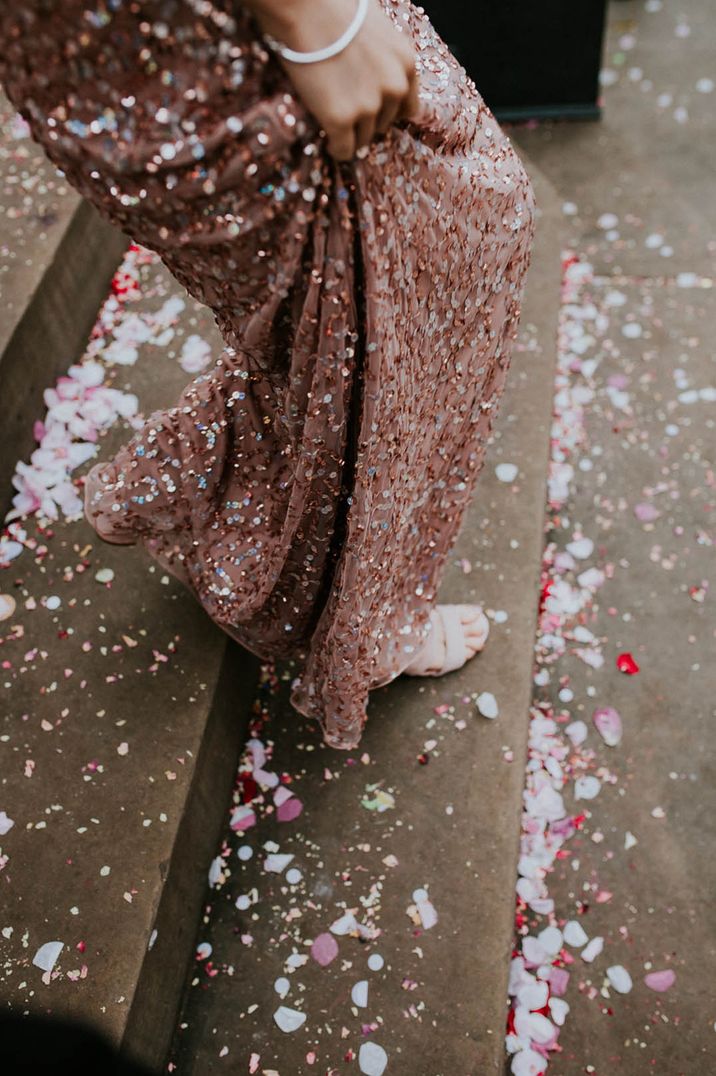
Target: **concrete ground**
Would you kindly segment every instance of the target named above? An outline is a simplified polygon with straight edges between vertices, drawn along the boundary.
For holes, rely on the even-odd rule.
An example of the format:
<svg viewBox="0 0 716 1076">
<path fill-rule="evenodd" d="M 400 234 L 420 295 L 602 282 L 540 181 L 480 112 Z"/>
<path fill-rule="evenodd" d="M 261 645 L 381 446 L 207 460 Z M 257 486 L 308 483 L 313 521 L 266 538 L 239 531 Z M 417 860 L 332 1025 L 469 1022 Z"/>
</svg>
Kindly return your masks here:
<svg viewBox="0 0 716 1076">
<path fill-rule="evenodd" d="M 707 582 L 713 562 L 713 221 L 713 17 L 705 0 L 671 11 L 652 3 L 612 3 L 605 56 L 604 119 L 600 124 L 545 124 L 511 130 L 527 157 L 543 169 L 562 197 L 575 265 L 566 264 L 543 582 L 545 601 L 538 634 L 515 948 L 533 959 L 513 964 L 513 991 L 519 992 L 520 967 L 537 987 L 549 979 L 551 1001 L 518 1002 L 510 1019 L 506 1066 L 520 1076 L 623 1073 L 691 1076 L 713 1068 L 714 998 L 713 758 L 708 724 L 713 715 L 714 616 Z M 265 768 L 286 774 L 287 787 L 308 803 L 298 834 L 256 805 L 260 830 L 230 835 L 216 861 L 193 974 L 170 1068 L 180 1073 L 246 1071 L 267 1074 L 382 1070 L 382 1054 L 358 1052 L 361 1041 L 385 1045 L 388 1072 L 482 1076 L 496 1070 L 484 1039 L 501 1034 L 491 1016 L 500 978 L 495 972 L 489 921 L 482 916 L 474 883 L 451 849 L 437 811 L 459 819 L 466 866 L 496 862 L 495 835 L 505 823 L 494 779 L 473 783 L 469 801 L 454 748 L 437 734 L 447 716 L 451 739 L 467 715 L 442 685 L 430 689 L 438 721 L 429 721 L 410 687 L 396 689 L 395 717 L 352 763 L 352 772 L 320 758 L 289 766 L 286 741 L 291 729 L 278 683 L 266 682 L 262 733 L 275 752 Z M 429 768 L 404 774 L 397 750 L 387 769 L 381 754 L 396 728 L 416 729 L 415 756 Z M 608 747 L 594 726 L 593 713 L 617 709 L 624 729 L 620 743 Z M 547 826 L 534 801 L 544 787 L 561 798 Z M 488 889 L 490 909 L 514 900 L 506 882 L 501 893 Z M 276 878 L 256 861 L 258 851 L 294 857 L 270 862 Z M 449 915 L 454 936 L 431 940 L 442 915 Z M 459 1029 L 472 1020 L 475 1039 L 459 1050 Z M 401 891 L 394 876 L 407 859 L 411 883 Z M 246 774 L 237 786 L 244 801 L 256 791 Z M 353 909 L 360 926 L 338 919 L 341 908 Z M 328 986 L 317 960 L 332 956 Z M 284 1006 L 282 1031 L 266 1017 Z M 474 748 L 491 756 L 486 732 Z M 501 762 L 515 757 L 508 736 Z M 386 963 L 366 964 L 375 949 Z M 434 907 L 438 924 L 424 930 Z M 418 731 L 430 741 L 419 752 Z M 411 950 L 405 931 L 416 928 Z M 401 895 L 405 937 L 400 939 Z"/>
<path fill-rule="evenodd" d="M 286 704 L 290 666 L 265 680 L 254 719 L 255 751 L 245 755 L 223 839 L 212 867 L 196 954 L 169 1070 L 199 1076 L 212 1072 L 295 1073 L 382 1072 L 450 1076 L 497 1073 L 502 1069 L 507 973 L 512 941 L 513 899 L 541 553 L 559 282 L 559 214 L 552 189 L 536 174 L 536 195 L 542 214 L 510 386 L 502 405 L 494 444 L 443 585 L 444 601 L 482 601 L 492 622 L 492 638 L 481 656 L 456 673 L 436 681 L 404 677 L 373 693 L 360 749 L 345 753 L 324 746 L 315 722 L 306 722 Z M 533 419 L 527 428 L 518 419 L 529 410 Z M 290 1031 L 288 1021 L 305 1021 Z"/>
<path fill-rule="evenodd" d="M 171 1030 L 205 878 L 204 860 L 211 855 L 222 812 L 209 788 L 229 794 L 239 751 L 238 733 L 255 683 L 255 663 L 247 663 L 180 584 L 162 572 L 142 549 L 106 545 L 77 513 L 72 482 L 90 463 L 65 474 L 63 461 L 98 438 L 98 459 L 110 458 L 143 415 L 177 397 L 198 362 L 210 360 L 222 346 L 210 312 L 187 298 L 154 256 L 131 250 L 115 277 L 82 360 L 54 385 L 51 362 L 44 383 L 55 432 L 51 437 L 39 422 L 48 416 L 39 408 L 28 432 L 42 442 L 31 459 L 21 460 L 24 493 L 42 492 L 41 514 L 27 508 L 0 538 L 0 886 L 0 1002 L 15 1013 L 30 1011 L 85 1019 L 150 1062 L 163 1060 L 162 1021 Z M 43 248 L 28 234 L 24 252 L 41 266 Z M 2 487 L 4 507 L 18 490 Z"/>
<path fill-rule="evenodd" d="M 598 126 L 551 123 L 515 131 L 515 141 L 547 174 L 561 194 L 570 231 L 569 247 L 582 262 L 568 270 L 562 324 L 559 386 L 545 580 L 550 586 L 537 649 L 535 713 L 557 720 L 556 734 L 533 727 L 529 797 L 535 793 L 535 775 L 549 775 L 577 829 L 547 853 L 547 875 L 532 862 L 523 862 L 523 894 L 534 900 L 520 905 L 519 931 L 534 938 L 549 924 L 566 930 L 553 963 L 571 974 L 562 998 L 571 1006 L 554 1049 L 546 1049 L 549 1075 L 698 1076 L 716 1070 L 716 927 L 714 703 L 716 640 L 713 585 L 715 513 L 716 277 L 716 17 L 711 0 L 686 0 L 678 5 L 634 1 L 612 3 L 604 65 L 604 119 Z M 593 713 L 611 707 L 621 715 L 623 739 L 608 747 L 594 727 Z M 530 1068 L 513 1061 L 519 1073 L 539 1073 L 545 1064 L 538 1054 Z M 565 460 L 575 468 L 565 492 L 558 489 Z M 640 670 L 620 672 L 618 658 L 630 653 Z M 553 913 L 534 914 L 547 898 L 554 901 Z M 526 856 L 538 846 L 526 835 Z"/>
<path fill-rule="evenodd" d="M 136 1042 L 161 1057 L 177 966 L 195 924 L 180 877 L 210 870 L 205 909 L 169 1068 L 179 1073 L 246 1072 L 272 1076 L 360 1071 L 390 1076 L 483 1076 L 511 1069 L 517 1076 L 597 1074 L 700 1076 L 714 1066 L 713 750 L 709 736 L 716 629 L 709 583 L 714 543 L 715 116 L 713 14 L 709 0 L 684 0 L 676 11 L 658 0 L 612 2 L 604 68 L 604 120 L 598 124 L 542 124 L 509 132 L 552 183 L 540 180 L 549 211 L 509 392 L 477 500 L 446 580 L 447 597 L 486 601 L 494 633 L 487 652 L 460 674 L 436 683 L 400 682 L 375 694 L 364 747 L 345 756 L 321 747 L 317 733 L 284 705 L 290 668 L 265 676 L 251 719 L 264 745 L 243 759 L 224 837 L 210 866 L 202 861 L 223 791 L 202 780 L 203 802 L 181 828 L 202 739 L 203 682 L 216 683 L 224 643 L 183 591 L 131 550 L 96 547 L 85 524 L 25 525 L 27 549 L 3 574 L 3 588 L 18 604 L 2 625 L 4 706 L 0 868 L 8 902 L 2 920 L 3 1000 L 14 1008 L 81 1012 L 122 1038 L 139 976 L 152 963 L 135 1015 Z M 154 368 L 114 366 L 114 385 L 139 392 L 143 410 L 165 404 L 188 378 L 176 359 L 189 333 L 211 334 L 201 310 L 183 313 L 174 342 L 148 346 Z M 560 245 L 566 248 L 546 540 L 542 532 Z M 594 726 L 615 711 L 621 716 L 623 738 L 610 747 Z M 168 282 L 147 270 L 147 310 L 163 304 Z M 514 939 L 509 1051 L 503 1054 L 509 957 Z M 518 864 L 519 809 L 527 760 L 522 856 Z M 534 621 L 540 588 L 543 600 L 534 655 Z M 130 435 L 121 422 L 109 435 L 114 444 Z M 156 920 L 156 906 L 169 893 L 173 901 Z M 176 672 L 170 697 L 163 671 Z"/>
<path fill-rule="evenodd" d="M 84 1017 L 155 1069 L 163 1063 L 184 968 L 191 957 L 202 891 L 248 718 L 246 663 L 186 592 L 137 550 L 100 544 L 83 518 L 75 484 L 87 464 L 65 469 L 68 453 L 86 458 L 97 435 L 101 459 L 130 436 L 136 407 L 144 413 L 173 401 L 218 345 L 209 312 L 179 298 L 179 289 L 146 252 L 130 250 L 114 281 L 82 360 L 28 417 L 23 440 L 42 443 L 30 462 L 19 444 L 19 518 L 0 536 L 0 612 L 4 700 L 0 750 L 0 869 L 8 898 L 0 927 L 2 1002 L 15 1012 L 38 1011 Z M 353 1056 L 365 1070 L 364 1039 L 389 1049 L 391 1070 L 412 1072 L 417 1054 L 435 1071 L 499 1071 L 501 1059 L 512 914 L 510 892 L 518 848 L 532 645 L 536 617 L 558 307 L 560 207 L 550 184 L 534 175 L 540 218 L 519 347 L 489 464 L 445 583 L 445 597 L 467 601 L 480 598 L 492 616 L 494 641 L 479 661 L 439 683 L 405 680 L 375 694 L 365 748 L 350 757 L 321 746 L 319 728 L 298 719 L 277 697 L 272 725 L 261 734 L 276 741 L 275 757 L 266 766 L 280 764 L 284 797 L 290 783 L 299 790 L 304 816 L 286 828 L 294 844 L 310 846 L 305 882 L 289 893 L 288 924 L 301 920 L 272 943 L 282 915 L 263 879 L 262 937 L 255 926 L 255 967 L 242 960 L 242 1004 L 253 1020 L 252 1000 L 257 984 L 273 1000 L 272 962 L 283 966 L 288 943 L 306 944 L 350 907 L 371 936 L 380 933 L 384 970 L 373 967 L 369 1018 L 362 1021 L 351 996 L 355 978 L 350 952 L 366 948 L 367 937 L 354 928 L 343 938 L 346 958 L 325 969 L 315 962 L 300 978 L 311 989 L 311 1019 L 300 1038 L 282 1033 L 265 1002 L 254 1020 L 266 1065 L 272 1051 L 289 1049 L 280 1064 L 296 1072 L 313 1048 L 328 1065 Z M 235 1031 L 250 1066 L 254 1042 L 233 1026 L 237 1002 L 229 967 L 235 959 L 239 916 L 232 896 L 224 950 L 229 1006 L 221 1022 Z M 275 805 L 270 785 L 251 799 L 270 840 Z M 185 1050 L 199 1073 L 216 1060 L 210 1036 Z M 443 978 L 456 968 L 464 984 L 445 1007 Z M 339 998 L 340 1027 L 322 1013 L 327 990 Z M 300 796 L 278 809 L 280 835 Z M 3 144 L 9 159 L 25 159 L 12 136 Z M 216 860 L 210 878 L 216 887 L 228 872 Z M 517 419 L 529 406 L 533 420 L 527 429 Z M 68 274 L 81 297 L 84 274 Z M 478 1018 L 472 1003 L 484 991 Z M 465 932 L 481 942 L 464 945 Z"/>
</svg>

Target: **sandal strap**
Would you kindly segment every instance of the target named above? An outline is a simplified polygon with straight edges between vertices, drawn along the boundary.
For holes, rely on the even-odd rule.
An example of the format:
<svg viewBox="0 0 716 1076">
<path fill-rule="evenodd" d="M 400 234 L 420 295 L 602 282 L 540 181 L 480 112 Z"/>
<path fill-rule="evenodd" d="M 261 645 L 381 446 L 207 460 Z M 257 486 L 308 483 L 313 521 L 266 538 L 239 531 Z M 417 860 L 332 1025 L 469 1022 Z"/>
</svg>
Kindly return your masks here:
<svg viewBox="0 0 716 1076">
<path fill-rule="evenodd" d="M 430 629 L 425 643 L 418 654 L 413 660 L 403 671 L 409 675 L 420 676 L 429 676 L 438 675 L 443 663 L 447 645 L 445 628 L 436 608 L 432 608 L 429 619 Z"/>
</svg>

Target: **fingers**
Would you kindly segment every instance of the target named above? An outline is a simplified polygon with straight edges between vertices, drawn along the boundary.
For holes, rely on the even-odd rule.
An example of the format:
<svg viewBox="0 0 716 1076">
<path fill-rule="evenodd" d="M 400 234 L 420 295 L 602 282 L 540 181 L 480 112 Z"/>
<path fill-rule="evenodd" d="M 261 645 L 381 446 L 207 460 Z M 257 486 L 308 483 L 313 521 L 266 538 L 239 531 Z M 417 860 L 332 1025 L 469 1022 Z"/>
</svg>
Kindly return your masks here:
<svg viewBox="0 0 716 1076">
<path fill-rule="evenodd" d="M 328 129 L 326 130 L 327 138 L 327 148 L 330 155 L 335 159 L 339 161 L 346 161 L 351 159 L 355 154 L 356 148 L 356 140 L 355 127 L 348 125 Z"/>
<path fill-rule="evenodd" d="M 404 119 L 408 120 L 417 118 L 420 107 L 418 77 L 412 54 L 406 65 L 403 77 L 394 71 L 383 91 L 379 102 L 375 105 L 363 106 L 362 112 L 352 117 L 343 108 L 340 120 L 336 119 L 326 130 L 328 151 L 336 160 L 345 161 L 352 159 L 356 154 L 365 155 L 376 135 L 385 135 L 393 124 Z"/>
<path fill-rule="evenodd" d="M 376 125 L 376 115 L 373 113 L 361 116 L 355 127 L 355 143 L 356 151 L 367 150 L 375 133 Z"/>
<path fill-rule="evenodd" d="M 400 113 L 399 118 L 409 120 L 417 118 L 420 109 L 419 90 L 419 81 L 416 67 L 413 65 L 408 72 L 409 83 L 408 90 L 403 101 Z"/>
<path fill-rule="evenodd" d="M 397 121 L 402 105 L 403 94 L 392 94 L 385 97 L 381 108 L 376 119 L 375 126 L 376 133 L 383 135 L 387 132 L 391 125 Z"/>
</svg>

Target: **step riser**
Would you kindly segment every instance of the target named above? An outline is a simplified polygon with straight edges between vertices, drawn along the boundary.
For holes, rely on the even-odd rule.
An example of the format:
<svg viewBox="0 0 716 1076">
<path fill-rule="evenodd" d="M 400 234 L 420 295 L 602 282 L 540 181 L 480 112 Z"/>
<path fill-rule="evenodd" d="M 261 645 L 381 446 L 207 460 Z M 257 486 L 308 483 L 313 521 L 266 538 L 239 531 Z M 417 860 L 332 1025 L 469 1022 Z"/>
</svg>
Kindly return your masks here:
<svg viewBox="0 0 716 1076">
<path fill-rule="evenodd" d="M 180 1007 L 188 968 L 193 960 L 196 926 L 201 917 L 207 879 L 207 868 L 214 854 L 224 822 L 247 726 L 250 709 L 258 676 L 258 660 L 227 637 L 223 659 L 193 776 L 169 861 L 159 866 L 166 879 L 159 893 L 155 920 L 156 940 L 144 959 L 121 1043 L 125 1054 L 161 1071 L 169 1048 Z"/>
</svg>

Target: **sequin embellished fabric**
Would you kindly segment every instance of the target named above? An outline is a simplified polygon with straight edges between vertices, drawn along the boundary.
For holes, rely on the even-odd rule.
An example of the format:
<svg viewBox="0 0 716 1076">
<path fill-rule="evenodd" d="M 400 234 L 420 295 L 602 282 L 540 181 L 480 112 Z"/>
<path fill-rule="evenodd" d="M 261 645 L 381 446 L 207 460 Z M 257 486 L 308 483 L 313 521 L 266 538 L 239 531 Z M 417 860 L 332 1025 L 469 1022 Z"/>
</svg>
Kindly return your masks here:
<svg viewBox="0 0 716 1076">
<path fill-rule="evenodd" d="M 319 721 L 327 743 L 346 750 L 359 744 L 370 689 L 388 682 L 410 664 L 425 642 L 437 586 L 479 472 L 508 367 L 534 228 L 534 196 L 522 163 L 469 78 L 434 31 L 425 13 L 405 0 L 381 0 L 390 16 L 417 46 L 422 114 L 416 122 L 398 124 L 361 159 L 339 166 L 326 153 L 320 130 L 299 102 L 280 63 L 267 51 L 249 13 L 232 0 L 17 0 L 0 3 L 0 80 L 50 157 L 79 191 L 131 237 L 155 251 L 188 291 L 212 309 L 226 345 L 211 369 L 194 378 L 174 405 L 153 413 L 115 457 L 90 469 L 85 490 L 86 515 L 105 541 L 144 544 L 152 556 L 187 585 L 222 629 L 264 659 L 294 657 L 299 671 L 291 691 L 294 707 Z"/>
</svg>

